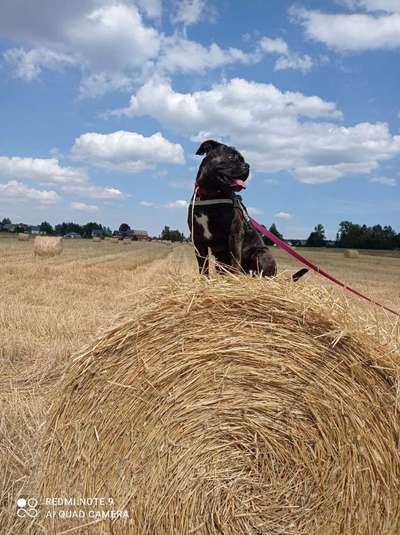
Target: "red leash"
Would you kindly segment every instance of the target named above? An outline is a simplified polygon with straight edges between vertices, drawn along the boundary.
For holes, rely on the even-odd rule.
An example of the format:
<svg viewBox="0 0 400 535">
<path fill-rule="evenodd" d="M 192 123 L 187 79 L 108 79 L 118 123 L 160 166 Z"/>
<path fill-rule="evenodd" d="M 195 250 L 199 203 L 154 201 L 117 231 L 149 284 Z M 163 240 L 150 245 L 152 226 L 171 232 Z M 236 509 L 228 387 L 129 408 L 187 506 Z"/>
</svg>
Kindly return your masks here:
<svg viewBox="0 0 400 535">
<path fill-rule="evenodd" d="M 324 277 L 343 288 L 363 299 L 382 308 L 387 311 L 400 317 L 400 313 L 393 309 L 387 307 L 373 300 L 354 289 L 348 286 L 314 264 L 300 254 L 284 241 L 276 236 L 265 227 L 256 221 L 248 215 L 245 209 L 243 211 L 246 218 L 256 231 L 268 238 L 279 247 L 283 249 L 293 257 Z"/>
</svg>

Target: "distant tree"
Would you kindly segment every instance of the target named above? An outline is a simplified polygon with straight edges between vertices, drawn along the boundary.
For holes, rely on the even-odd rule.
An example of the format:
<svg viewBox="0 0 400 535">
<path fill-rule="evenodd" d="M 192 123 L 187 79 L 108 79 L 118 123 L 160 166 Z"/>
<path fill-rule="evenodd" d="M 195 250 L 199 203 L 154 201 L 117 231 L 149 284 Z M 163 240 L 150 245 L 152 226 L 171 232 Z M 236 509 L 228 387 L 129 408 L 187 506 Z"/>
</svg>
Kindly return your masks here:
<svg viewBox="0 0 400 535">
<path fill-rule="evenodd" d="M 47 221 L 43 221 L 39 226 L 39 228 L 40 232 L 44 233 L 47 235 L 52 235 L 54 232 L 54 230 L 51 224 L 50 225 Z"/>
<path fill-rule="evenodd" d="M 11 218 L 6 217 L 1 221 L 1 225 L 5 225 L 10 224 L 12 223 L 10 219 Z"/>
<path fill-rule="evenodd" d="M 98 231 L 97 234 L 100 235 L 104 234 L 102 225 L 95 222 L 89 222 L 82 226 L 83 232 L 83 237 L 86 238 L 91 238 L 93 234 L 93 231 Z"/>
<path fill-rule="evenodd" d="M 355 224 L 348 221 L 342 221 L 339 225 L 338 232 L 336 238 L 336 243 L 338 247 L 352 248 L 383 249 L 393 249 L 399 246 L 399 241 L 398 236 L 391 226 L 387 226 L 375 225 L 371 227 L 364 225 Z"/>
<path fill-rule="evenodd" d="M 319 224 L 314 227 L 314 231 L 310 233 L 306 243 L 306 246 L 311 247 L 321 247 L 325 246 L 326 239 L 324 226 L 321 224 Z"/>
<path fill-rule="evenodd" d="M 270 226 L 269 231 L 280 239 L 283 240 L 283 236 L 278 230 L 275 224 L 276 223 L 274 223 Z M 264 236 L 263 235 L 263 240 L 266 245 L 271 246 L 275 243 L 274 242 L 268 238 Z"/>
<path fill-rule="evenodd" d="M 161 236 L 160 236 L 162 240 L 167 240 L 175 242 L 179 241 L 180 242 L 184 241 L 185 237 L 183 233 L 182 233 L 178 230 L 171 230 L 169 226 L 165 226 L 161 233 Z"/>
<path fill-rule="evenodd" d="M 76 223 L 70 222 L 64 222 L 55 226 L 55 233 L 59 235 L 63 236 L 66 234 L 73 232 L 77 233 L 83 236 L 84 232 L 82 226 Z"/>
</svg>

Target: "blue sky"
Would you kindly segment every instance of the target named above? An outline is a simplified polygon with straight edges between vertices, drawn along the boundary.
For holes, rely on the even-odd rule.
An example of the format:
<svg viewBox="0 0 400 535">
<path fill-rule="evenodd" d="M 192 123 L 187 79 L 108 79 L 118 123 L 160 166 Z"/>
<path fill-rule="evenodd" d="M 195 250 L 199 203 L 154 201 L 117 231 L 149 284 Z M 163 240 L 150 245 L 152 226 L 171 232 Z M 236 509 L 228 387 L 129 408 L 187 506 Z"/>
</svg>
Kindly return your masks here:
<svg viewBox="0 0 400 535">
<path fill-rule="evenodd" d="M 340 221 L 391 225 L 400 232 L 400 98 L 400 4 L 398 0 L 264 1 L 212 0 L 43 0 L 39 3 L 26 0 L 2 0 L 0 10 L 0 216 L 29 223 L 96 220 L 115 229 L 122 221 L 157 235 L 165 224 L 186 232 L 186 208 L 200 159 L 193 154 L 202 140 L 212 138 L 237 146 L 251 165 L 251 179 L 242 197 L 256 218 L 268 226 L 274 221 L 286 238 L 306 237 L 317 222 L 325 225 L 328 237 L 334 237 Z"/>
</svg>

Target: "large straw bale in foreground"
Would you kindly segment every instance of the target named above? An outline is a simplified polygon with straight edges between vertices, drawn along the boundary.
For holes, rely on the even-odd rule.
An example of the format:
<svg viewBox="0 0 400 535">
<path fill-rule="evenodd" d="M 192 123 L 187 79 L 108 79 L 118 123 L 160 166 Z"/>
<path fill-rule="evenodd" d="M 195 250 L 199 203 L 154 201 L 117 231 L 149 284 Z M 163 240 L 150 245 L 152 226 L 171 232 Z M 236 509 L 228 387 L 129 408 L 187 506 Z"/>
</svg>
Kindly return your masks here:
<svg viewBox="0 0 400 535">
<path fill-rule="evenodd" d="M 179 281 L 151 295 L 119 324 L 74 359 L 55 397 L 42 458 L 39 496 L 99 496 L 112 499 L 114 504 L 99 506 L 96 510 L 128 510 L 130 519 L 104 520 L 88 528 L 87 533 L 182 535 L 190 534 L 326 534 L 379 535 L 399 532 L 399 413 L 396 399 L 399 369 L 398 356 L 390 345 L 383 346 L 352 317 L 346 306 L 325 290 L 305 284 L 227 276 L 214 280 Z M 55 521 L 55 528 L 66 529 L 90 521 L 86 520 Z"/>
<path fill-rule="evenodd" d="M 350 249 L 344 251 L 344 257 L 349 258 L 359 258 L 360 255 L 359 254 L 358 250 Z"/>
<path fill-rule="evenodd" d="M 38 256 L 45 257 L 49 257 L 56 256 L 61 254 L 63 250 L 63 237 L 36 236 L 34 240 L 34 254 Z"/>
</svg>

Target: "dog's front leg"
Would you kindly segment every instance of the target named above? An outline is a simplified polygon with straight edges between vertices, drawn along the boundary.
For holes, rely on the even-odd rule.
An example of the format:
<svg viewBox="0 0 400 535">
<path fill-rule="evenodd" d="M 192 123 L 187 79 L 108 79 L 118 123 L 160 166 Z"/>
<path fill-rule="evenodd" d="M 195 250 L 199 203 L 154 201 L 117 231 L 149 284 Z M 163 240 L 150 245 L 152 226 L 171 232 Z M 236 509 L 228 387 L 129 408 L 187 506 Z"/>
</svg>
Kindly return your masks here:
<svg viewBox="0 0 400 535">
<path fill-rule="evenodd" d="M 230 235 L 229 236 L 229 246 L 232 262 L 232 267 L 241 270 L 242 266 L 242 254 L 244 235 L 244 231 L 243 220 L 238 210 L 235 210 L 235 215 L 232 222 Z"/>
</svg>

